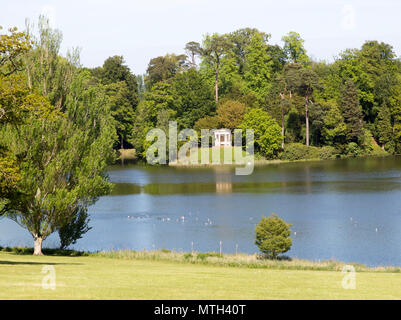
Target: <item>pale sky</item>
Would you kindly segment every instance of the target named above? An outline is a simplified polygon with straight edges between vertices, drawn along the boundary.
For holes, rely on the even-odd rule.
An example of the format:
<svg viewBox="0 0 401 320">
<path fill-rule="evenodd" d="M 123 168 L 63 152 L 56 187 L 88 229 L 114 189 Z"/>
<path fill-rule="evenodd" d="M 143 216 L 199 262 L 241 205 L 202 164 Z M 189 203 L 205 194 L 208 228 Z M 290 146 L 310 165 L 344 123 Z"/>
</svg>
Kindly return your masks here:
<svg viewBox="0 0 401 320">
<path fill-rule="evenodd" d="M 122 54 L 134 74 L 143 74 L 151 58 L 168 53 L 183 53 L 185 44 L 190 41 L 201 41 L 204 34 L 217 32 L 222 33 L 230 32 L 240 28 L 253 27 L 272 35 L 271 44 L 281 44 L 281 37 L 290 31 L 295 31 L 301 34 L 309 54 L 316 59 L 332 61 L 335 56 L 344 49 L 360 47 L 365 40 L 377 40 L 392 44 L 397 55 L 401 56 L 401 0 L 382 0 L 378 1 L 364 0 L 278 0 L 248 0 L 244 1 L 232 0 L 111 0 L 71 0 L 67 1 L 43 0 L 3 0 L 0 15 L 0 25 L 6 28 L 14 26 L 24 29 L 25 17 L 36 22 L 39 14 L 44 13 L 50 18 L 54 26 L 62 31 L 64 38 L 62 48 L 63 55 L 70 47 L 82 47 L 81 62 L 86 67 L 100 66 L 107 57 Z"/>
</svg>

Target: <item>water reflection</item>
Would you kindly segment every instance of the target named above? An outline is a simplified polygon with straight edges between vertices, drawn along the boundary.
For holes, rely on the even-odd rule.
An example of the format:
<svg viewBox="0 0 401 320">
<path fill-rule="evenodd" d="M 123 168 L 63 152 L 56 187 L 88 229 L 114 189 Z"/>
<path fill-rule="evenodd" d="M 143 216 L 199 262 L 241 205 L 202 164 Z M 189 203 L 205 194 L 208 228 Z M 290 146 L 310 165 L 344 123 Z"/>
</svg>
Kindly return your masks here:
<svg viewBox="0 0 401 320">
<path fill-rule="evenodd" d="M 329 161 L 285 164 L 256 167 L 252 176 L 236 176 L 232 167 L 196 168 L 143 167 L 127 164 L 110 168 L 109 177 L 116 184 L 111 196 L 103 197 L 90 209 L 92 230 L 76 244 L 75 248 L 84 250 L 121 249 L 140 249 L 164 248 L 191 251 L 193 246 L 195 250 L 204 251 L 219 250 L 219 244 L 222 240 L 223 252 L 235 252 L 237 244 L 240 251 L 252 253 L 257 251 L 254 242 L 254 228 L 261 216 L 275 212 L 292 224 L 293 247 L 288 255 L 308 259 L 334 259 L 364 263 L 369 265 L 392 264 L 401 265 L 401 156 L 377 159 L 354 159 L 343 161 Z M 29 234 L 13 222 L 3 219 L 0 223 L 0 245 L 31 245 L 32 240 Z M 58 245 L 56 237 L 51 237 L 45 245 Z"/>
<path fill-rule="evenodd" d="M 216 184 L 216 193 L 231 193 L 232 191 L 232 181 L 231 177 L 232 175 L 232 171 L 231 169 L 226 167 L 221 167 L 223 168 L 216 168 L 215 172 L 216 178 L 215 176 Z"/>
<path fill-rule="evenodd" d="M 292 194 L 301 193 L 306 194 L 331 192 L 338 193 L 372 193 L 397 191 L 401 190 L 401 178 L 381 178 L 365 180 L 321 181 L 314 181 L 310 180 L 289 182 L 285 181 L 259 182 L 230 182 L 230 176 L 224 176 L 224 180 L 222 177 L 214 183 L 168 183 L 150 184 L 143 186 L 133 184 L 121 183 L 116 183 L 112 193 L 113 196 L 130 195 L 143 193 L 155 195 L 190 194 L 213 193 L 287 193 Z"/>
</svg>

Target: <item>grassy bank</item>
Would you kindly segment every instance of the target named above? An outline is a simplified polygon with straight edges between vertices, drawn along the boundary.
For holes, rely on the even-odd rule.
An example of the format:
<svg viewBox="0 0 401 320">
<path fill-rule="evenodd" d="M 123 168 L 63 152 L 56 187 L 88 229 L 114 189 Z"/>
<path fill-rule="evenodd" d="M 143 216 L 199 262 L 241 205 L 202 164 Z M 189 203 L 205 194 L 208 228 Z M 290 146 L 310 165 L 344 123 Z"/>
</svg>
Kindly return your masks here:
<svg viewBox="0 0 401 320">
<path fill-rule="evenodd" d="M 118 156 L 120 160 L 137 160 L 137 156 L 136 151 L 135 149 L 119 149 L 118 152 Z"/>
<path fill-rule="evenodd" d="M 225 166 L 242 166 L 249 162 L 253 162 L 255 166 L 261 166 L 275 164 L 302 162 L 309 162 L 327 160 L 359 158 L 371 158 L 386 157 L 391 155 L 378 147 L 369 153 L 363 153 L 341 154 L 332 147 L 308 147 L 297 142 L 296 144 L 290 144 L 285 152 L 278 155 L 278 159 L 267 159 L 259 154 L 255 153 L 254 158 L 249 155 L 240 147 L 201 148 L 198 148 L 198 152 L 193 154 L 180 162 L 173 162 L 169 163 L 170 166 L 183 167 L 202 167 Z M 236 161 L 234 155 L 236 150 L 241 153 L 241 158 Z M 231 159 L 232 163 L 225 161 L 225 158 Z M 205 163 L 205 161 L 201 159 L 208 159 L 208 163 Z"/>
<path fill-rule="evenodd" d="M 227 255 L 220 257 L 216 254 L 196 254 L 161 251 L 151 252 L 118 251 L 69 256 L 30 256 L 27 250 L 18 254 L 11 252 L 0 252 L 0 299 L 399 299 L 401 295 L 401 277 L 399 268 L 378 268 L 372 269 L 356 264 L 356 290 L 344 290 L 341 283 L 344 276 L 341 271 L 343 264 L 338 262 L 312 262 L 303 260 L 281 261 L 258 260 L 257 256 L 239 255 Z M 56 290 L 42 289 L 42 279 L 47 274 L 42 273 L 43 267 L 48 265 L 53 266 L 56 274 Z"/>
<path fill-rule="evenodd" d="M 313 261 L 302 259 L 295 259 L 285 257 L 279 260 L 264 259 L 261 255 L 255 254 L 225 254 L 221 255 L 215 252 L 202 253 L 198 252 L 189 253 L 172 251 L 164 249 L 155 251 L 138 251 L 128 250 L 108 251 L 93 253 L 89 254 L 94 256 L 117 259 L 128 260 L 138 260 L 161 261 L 189 264 L 196 264 L 227 267 L 233 267 L 257 269 L 297 270 L 324 271 L 342 271 L 346 263 L 333 260 Z M 358 263 L 347 263 L 347 265 L 352 265 L 357 272 L 376 272 L 401 273 L 401 267 L 383 266 L 372 268 L 366 266 Z"/>
<path fill-rule="evenodd" d="M 189 151 L 187 154 L 189 155 L 184 159 L 180 159 L 180 161 L 170 162 L 169 165 L 178 167 L 185 166 L 199 167 L 200 166 L 210 166 L 233 165 L 237 164 L 243 165 L 250 161 L 251 161 L 251 157 L 240 147 L 215 147 L 211 148 L 198 148 L 196 153 L 189 154 Z M 237 152 L 240 156 L 240 158 L 236 159 L 235 153 Z"/>
</svg>

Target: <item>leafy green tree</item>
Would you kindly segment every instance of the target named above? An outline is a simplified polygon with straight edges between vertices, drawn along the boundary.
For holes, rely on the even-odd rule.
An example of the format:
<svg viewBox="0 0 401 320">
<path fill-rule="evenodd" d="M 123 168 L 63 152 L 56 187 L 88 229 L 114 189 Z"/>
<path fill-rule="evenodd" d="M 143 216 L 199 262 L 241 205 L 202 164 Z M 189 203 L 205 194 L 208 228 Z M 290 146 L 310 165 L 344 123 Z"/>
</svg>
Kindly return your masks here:
<svg viewBox="0 0 401 320">
<path fill-rule="evenodd" d="M 213 70 L 215 78 L 215 99 L 218 103 L 219 95 L 219 73 L 222 66 L 222 62 L 227 53 L 231 49 L 231 44 L 227 36 L 228 35 L 220 35 L 216 33 L 212 35 L 206 35 L 202 45 L 201 52 L 202 58 L 205 64 Z"/>
<path fill-rule="evenodd" d="M 201 55 L 201 47 L 199 43 L 194 41 L 190 41 L 192 42 L 188 42 L 185 46 L 185 50 L 190 67 L 196 69 L 197 67 L 196 61 L 196 57 Z"/>
<path fill-rule="evenodd" d="M 200 133 L 202 129 L 209 129 L 209 130 L 213 129 L 217 129 L 222 128 L 222 125 L 218 116 L 208 116 L 198 119 L 194 125 L 194 129 L 198 131 Z"/>
<path fill-rule="evenodd" d="M 79 49 L 69 51 L 65 58 L 60 56 L 59 53 L 62 40 L 62 35 L 61 31 L 51 28 L 47 17 L 41 15 L 36 26 L 33 24 L 27 23 L 27 33 L 33 41 L 33 49 L 24 55 L 25 71 L 29 88 L 38 90 L 40 94 L 48 97 L 51 104 L 59 110 L 63 111 L 65 107 L 65 103 L 69 88 L 72 81 L 73 77 L 79 66 Z M 35 27 L 37 27 L 37 35 L 34 33 Z"/>
<path fill-rule="evenodd" d="M 282 48 L 278 45 L 270 45 L 268 44 L 267 50 L 267 54 L 271 57 L 272 65 L 272 69 L 273 73 L 278 73 L 282 72 L 286 62 L 286 55 L 284 49 Z"/>
<path fill-rule="evenodd" d="M 391 100 L 388 107 L 389 107 L 391 114 L 393 129 L 394 144 L 395 152 L 401 152 L 401 84 L 401 64 L 400 62 L 398 72 L 396 75 L 398 85 L 393 87 L 393 94 Z"/>
<path fill-rule="evenodd" d="M 216 110 L 216 103 L 214 100 L 213 93 L 209 86 L 207 81 L 203 75 L 198 71 L 194 69 L 189 70 L 176 75 L 171 84 L 173 92 L 174 100 L 172 109 L 176 112 L 175 115 L 178 121 L 179 128 L 192 128 L 194 124 L 197 120 L 206 116 L 214 114 Z"/>
<path fill-rule="evenodd" d="M 120 148 L 124 150 L 124 142 L 128 142 L 132 133 L 135 111 L 129 98 L 131 94 L 127 85 L 125 81 L 121 81 L 106 85 L 105 89 L 107 100 L 107 104 L 110 111 L 114 119 L 119 141 Z"/>
<path fill-rule="evenodd" d="M 185 65 L 186 61 L 186 56 L 184 55 L 167 54 L 167 55 L 154 58 L 150 60 L 147 70 L 147 75 L 145 81 L 150 88 L 158 82 L 167 80 L 175 76 L 178 72 L 178 71 L 182 70 Z"/>
<path fill-rule="evenodd" d="M 72 214 L 72 219 L 58 230 L 60 241 L 60 249 L 65 250 L 71 245 L 75 244 L 77 240 L 81 239 L 84 234 L 88 232 L 92 228 L 88 226 L 90 221 L 86 206 L 79 206 L 75 208 L 76 212 Z"/>
<path fill-rule="evenodd" d="M 144 144 L 146 137 L 147 132 L 155 127 L 155 126 L 149 119 L 148 115 L 147 104 L 145 101 L 141 101 L 139 104 L 135 113 L 135 120 L 133 124 L 133 130 L 129 141 L 135 149 L 139 157 L 146 157 L 146 150 L 144 150 Z M 156 113 L 156 122 L 157 120 L 157 111 Z"/>
<path fill-rule="evenodd" d="M 305 65 L 309 62 L 309 58 L 304 47 L 304 41 L 298 33 L 291 31 L 287 35 L 282 37 L 282 41 L 285 43 L 283 49 L 287 56 L 287 60 L 291 63 L 297 63 Z"/>
<path fill-rule="evenodd" d="M 309 146 L 310 133 L 309 132 L 309 106 L 312 102 L 312 95 L 314 91 L 320 84 L 319 78 L 317 74 L 312 70 L 308 68 L 305 68 L 298 64 L 292 64 L 286 66 L 284 71 L 285 75 L 285 79 L 288 89 L 299 94 L 300 96 L 304 97 L 305 103 L 305 137 L 306 145 Z"/>
<path fill-rule="evenodd" d="M 10 28 L 7 33 L 0 35 L 0 144 L 0 215 L 8 211 L 19 196 L 18 185 L 22 177 L 19 166 L 20 160 L 8 150 L 4 140 L 4 128 L 8 125 L 16 126 L 24 123 L 28 121 L 34 121 L 42 118 L 51 117 L 54 111 L 47 99 L 33 92 L 26 84 L 26 79 L 21 72 L 24 68 L 24 62 L 23 57 L 32 47 L 31 41 L 26 33 L 22 32 L 18 32 L 17 28 Z"/>
<path fill-rule="evenodd" d="M 29 37 L 29 35 L 24 32 L 18 32 L 18 30 L 15 26 L 14 28 L 9 28 L 8 33 L 0 35 L 0 72 L 2 76 L 7 77 L 19 71 L 23 70 L 23 55 L 27 53 L 32 47 L 32 42 Z M 0 25 L 0 31 L 3 29 Z"/>
<path fill-rule="evenodd" d="M 343 93 L 341 108 L 343 116 L 347 129 L 346 135 L 347 141 L 357 143 L 364 133 L 363 128 L 363 115 L 362 110 L 359 104 L 358 93 L 355 84 L 350 80 L 348 80 L 345 85 Z"/>
<path fill-rule="evenodd" d="M 144 98 L 143 102 L 144 106 L 144 112 L 146 112 L 146 120 L 150 122 L 152 125 L 156 126 L 157 122 L 157 116 L 160 110 L 175 110 L 177 101 L 176 103 L 175 87 L 171 83 L 163 82 L 157 82 L 152 88 L 152 90 L 146 92 Z"/>
<path fill-rule="evenodd" d="M 323 137 L 326 143 L 331 146 L 336 146 L 345 144 L 346 138 L 347 128 L 340 110 L 336 105 L 333 105 L 328 111 L 324 121 L 324 124 L 322 132 Z"/>
<path fill-rule="evenodd" d="M 267 46 L 261 34 L 255 33 L 252 37 L 248 45 L 245 50 L 244 79 L 249 89 L 255 92 L 260 102 L 265 101 L 271 84 L 273 64 L 272 57 L 268 53 Z"/>
<path fill-rule="evenodd" d="M 364 73 L 364 77 L 360 77 L 360 84 L 361 92 L 366 92 L 367 97 L 373 97 L 373 99 L 366 99 L 363 94 L 361 103 L 368 116 L 373 121 L 378 112 L 378 109 L 381 104 L 388 102 L 389 97 L 391 94 L 391 88 L 394 84 L 392 79 L 395 79 L 396 61 L 395 63 L 396 56 L 391 45 L 380 43 L 376 41 L 366 41 L 363 45 L 359 53 L 359 62 L 361 69 Z"/>
<path fill-rule="evenodd" d="M 129 142 L 131 143 L 140 157 L 146 157 L 146 135 L 148 131 L 156 127 L 160 124 L 160 118 L 162 113 L 167 114 L 170 120 L 175 120 L 176 96 L 174 92 L 174 86 L 167 82 L 162 81 L 155 84 L 150 91 L 146 91 L 143 99 L 138 106 L 135 113 L 135 118 L 132 131 Z"/>
<path fill-rule="evenodd" d="M 339 67 L 340 78 L 345 82 L 347 79 L 351 79 L 357 85 L 358 91 L 358 96 L 364 113 L 364 117 L 367 122 L 372 123 L 377 115 L 379 106 L 391 99 L 391 95 L 392 87 L 397 84 L 394 83 L 396 70 L 396 64 L 395 55 L 391 46 L 387 44 L 374 41 L 366 41 L 360 50 L 354 49 L 350 49 L 343 52 L 340 56 L 341 58 L 336 63 Z"/>
<path fill-rule="evenodd" d="M 311 137 L 314 144 L 314 145 L 318 146 L 324 144 L 323 133 L 322 133 L 327 112 L 330 108 L 330 106 L 326 103 L 322 102 L 320 103 L 316 103 L 310 106 L 310 110 L 311 130 Z"/>
<path fill-rule="evenodd" d="M 244 29 L 239 29 L 227 35 L 229 41 L 231 45 L 230 47 L 230 51 L 236 62 L 235 62 L 238 67 L 238 73 L 243 76 L 245 72 L 245 66 L 247 59 L 247 50 L 248 52 L 251 45 L 252 39 L 256 38 L 266 45 L 266 49 L 268 48 L 267 45 L 270 35 L 253 28 L 242 28 Z"/>
<path fill-rule="evenodd" d="M 286 126 L 286 116 L 291 108 L 292 99 L 293 95 L 291 91 L 287 89 L 287 84 L 284 76 L 282 72 L 278 73 L 275 73 L 267 98 L 266 104 L 267 104 L 266 108 L 270 115 L 272 115 L 281 125 L 282 134 L 283 138 L 281 147 L 283 150 L 285 146 Z"/>
<path fill-rule="evenodd" d="M 122 150 L 126 144 L 130 148 L 129 142 L 132 131 L 135 111 L 137 107 L 139 100 L 137 77 L 131 72 L 130 68 L 126 65 L 123 56 L 114 56 L 106 59 L 102 67 L 91 70 L 92 75 L 96 78 L 98 82 L 105 86 L 106 92 L 107 94 L 108 106 L 112 113 L 114 119 L 118 137 L 116 141 Z"/>
<path fill-rule="evenodd" d="M 277 122 L 264 111 L 260 109 L 251 109 L 246 112 L 242 123 L 238 128 L 243 130 L 250 129 L 254 129 L 254 140 L 255 146 L 262 154 L 268 158 L 273 158 L 277 153 L 280 148 L 282 138 L 281 133 L 281 129 Z"/>
<path fill-rule="evenodd" d="M 243 119 L 245 114 L 246 108 L 245 104 L 237 101 L 231 100 L 227 100 L 219 106 L 217 110 L 217 114 L 219 119 L 219 123 L 225 128 L 233 130 L 239 127 Z"/>
<path fill-rule="evenodd" d="M 272 216 L 266 217 L 262 217 L 255 230 L 256 236 L 255 244 L 259 247 L 260 251 L 265 254 L 269 258 L 276 259 L 280 253 L 284 253 L 288 251 L 291 247 L 292 243 L 292 239 L 290 238 L 291 230 L 290 231 L 291 224 L 287 223 L 275 214 L 270 215 Z"/>
<path fill-rule="evenodd" d="M 383 105 L 380 109 L 376 122 L 376 129 L 378 133 L 378 140 L 382 148 L 390 152 L 394 152 L 393 132 L 393 128 L 391 122 L 391 113 L 387 105 Z"/>
<path fill-rule="evenodd" d="M 100 71 L 101 83 L 105 85 L 116 83 L 123 81 L 125 82 L 130 94 L 129 99 L 134 109 L 138 102 L 138 96 L 137 81 L 136 76 L 132 73 L 130 69 L 125 63 L 123 56 L 113 56 L 106 59 Z"/>
<path fill-rule="evenodd" d="M 145 79 L 145 75 L 137 75 L 136 77 L 138 92 L 138 101 L 141 101 L 143 98 L 144 94 L 146 90 Z"/>
<path fill-rule="evenodd" d="M 84 208 L 95 202 L 99 196 L 107 194 L 110 190 L 112 185 L 108 182 L 104 171 L 107 164 L 114 160 L 114 152 L 112 146 L 115 136 L 113 120 L 105 106 L 105 94 L 101 88 L 89 86 L 91 80 L 88 72 L 82 72 L 75 77 L 71 85 L 71 90 L 66 102 L 66 110 L 64 114 L 52 119 L 45 119 L 24 124 L 16 128 L 9 125 L 4 135 L 6 145 L 12 153 L 22 160 L 21 171 L 21 180 L 18 187 L 22 195 L 11 211 L 7 213 L 9 217 L 28 230 L 34 238 L 34 255 L 42 255 L 42 242 L 52 233 L 75 221 L 78 207 Z"/>
<path fill-rule="evenodd" d="M 21 179 L 21 176 L 18 164 L 17 159 L 8 153 L 1 149 L 0 154 L 0 216 L 4 214 L 8 209 L 11 200 L 15 197 L 18 192 L 17 187 L 18 184 Z"/>
<path fill-rule="evenodd" d="M 303 140 L 302 139 L 302 120 L 299 112 L 295 106 L 291 105 L 288 113 L 285 117 L 285 125 L 286 129 L 285 134 L 285 140 L 287 144 L 292 143 Z"/>
</svg>

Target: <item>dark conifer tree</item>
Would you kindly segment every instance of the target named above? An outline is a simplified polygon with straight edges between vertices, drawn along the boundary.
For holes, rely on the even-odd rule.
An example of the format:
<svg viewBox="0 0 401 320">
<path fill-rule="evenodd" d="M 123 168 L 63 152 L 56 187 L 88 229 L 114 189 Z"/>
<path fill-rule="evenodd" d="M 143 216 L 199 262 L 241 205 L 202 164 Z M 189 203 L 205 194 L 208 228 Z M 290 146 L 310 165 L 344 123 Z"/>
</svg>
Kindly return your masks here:
<svg viewBox="0 0 401 320">
<path fill-rule="evenodd" d="M 391 122 L 391 114 L 390 109 L 386 106 L 388 105 L 383 105 L 380 109 L 380 110 L 377 117 L 376 130 L 378 136 L 378 140 L 382 148 L 382 149 L 386 149 L 388 151 L 392 152 L 394 151 L 393 140 L 393 130 Z"/>
<path fill-rule="evenodd" d="M 344 86 L 341 104 L 341 109 L 347 129 L 346 134 L 347 141 L 352 142 L 357 142 L 362 137 L 364 133 L 363 128 L 363 115 L 361 106 L 360 106 L 357 89 L 354 83 L 349 79 Z"/>
</svg>

